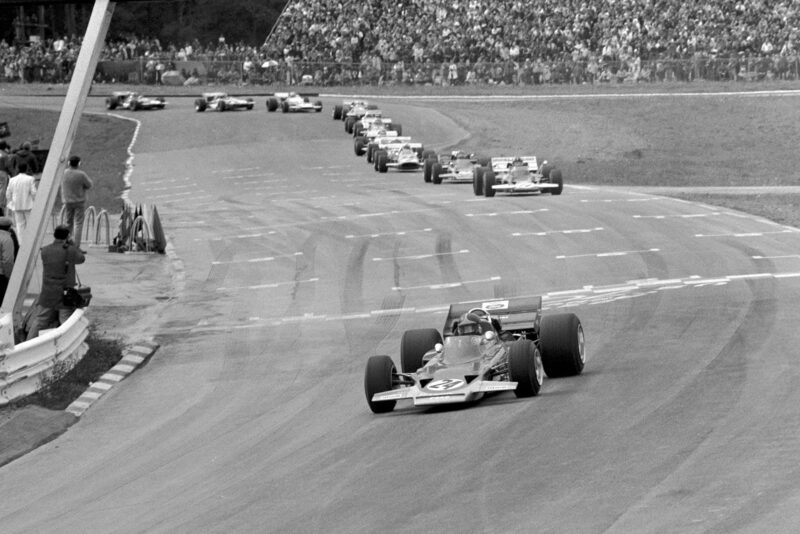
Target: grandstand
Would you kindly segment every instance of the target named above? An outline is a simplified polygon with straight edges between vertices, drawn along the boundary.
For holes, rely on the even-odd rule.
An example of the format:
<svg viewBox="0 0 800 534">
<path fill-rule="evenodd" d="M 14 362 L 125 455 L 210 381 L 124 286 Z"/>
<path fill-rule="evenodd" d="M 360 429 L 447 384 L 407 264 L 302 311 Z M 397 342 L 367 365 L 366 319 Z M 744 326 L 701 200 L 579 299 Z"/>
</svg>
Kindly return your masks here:
<svg viewBox="0 0 800 534">
<path fill-rule="evenodd" d="M 311 84 L 320 86 L 350 84 L 422 84 L 437 85 L 488 84 L 507 85 L 624 83 L 709 80 L 799 79 L 800 67 L 797 50 L 800 27 L 799 5 L 795 1 L 725 0 L 673 2 L 669 0 L 544 0 L 534 3 L 518 0 L 412 0 L 407 2 L 336 0 L 290 0 L 263 44 L 189 43 L 162 46 L 156 39 L 110 39 L 99 70 L 98 81 L 128 81 L 158 83 L 159 77 L 147 73 L 161 64 L 206 83 Z M 39 40 L 18 48 L 0 42 L 0 76 L 5 81 L 63 81 L 69 74 L 78 43 Z"/>
</svg>

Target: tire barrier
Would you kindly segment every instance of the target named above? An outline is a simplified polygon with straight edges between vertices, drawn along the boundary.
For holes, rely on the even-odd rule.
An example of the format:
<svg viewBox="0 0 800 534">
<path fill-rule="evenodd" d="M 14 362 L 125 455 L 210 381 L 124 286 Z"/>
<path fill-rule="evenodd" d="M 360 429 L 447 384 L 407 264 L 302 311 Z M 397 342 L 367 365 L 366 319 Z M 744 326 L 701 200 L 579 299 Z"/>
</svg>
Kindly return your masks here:
<svg viewBox="0 0 800 534">
<path fill-rule="evenodd" d="M 14 348 L 6 352 L 0 362 L 0 407 L 37 392 L 47 380 L 59 378 L 61 374 L 69 371 L 86 353 L 88 346 L 85 342 L 89 329 L 89 322 L 82 309 L 77 309 L 66 322 L 57 328 L 41 332 L 39 336 L 34 339 L 17 344 Z"/>
</svg>

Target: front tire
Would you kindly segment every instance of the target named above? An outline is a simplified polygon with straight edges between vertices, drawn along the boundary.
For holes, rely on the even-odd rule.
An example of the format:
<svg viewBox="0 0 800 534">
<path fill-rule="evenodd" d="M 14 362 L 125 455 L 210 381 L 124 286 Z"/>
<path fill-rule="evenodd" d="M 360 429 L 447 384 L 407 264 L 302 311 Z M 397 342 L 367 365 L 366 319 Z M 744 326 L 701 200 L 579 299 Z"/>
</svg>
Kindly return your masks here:
<svg viewBox="0 0 800 534">
<path fill-rule="evenodd" d="M 366 366 L 364 383 L 367 402 L 370 408 L 373 413 L 387 413 L 392 411 L 396 405 L 396 401 L 373 401 L 372 398 L 375 393 L 391 390 L 393 387 L 393 377 L 396 373 L 395 367 L 390 357 L 385 355 L 378 355 L 369 358 Z"/>
<path fill-rule="evenodd" d="M 426 353 L 434 348 L 437 343 L 442 344 L 442 337 L 438 330 L 430 328 L 424 329 L 415 329 L 405 331 L 401 339 L 401 344 L 400 348 L 401 356 L 401 368 L 404 373 L 411 373 L 415 372 L 423 366 L 423 358 Z"/>
<path fill-rule="evenodd" d="M 340 120 L 342 116 L 343 109 L 343 105 L 335 105 L 333 111 L 333 120 Z"/>
<path fill-rule="evenodd" d="M 483 180 L 485 171 L 484 167 L 478 166 L 473 168 L 473 191 L 475 196 L 481 196 L 483 193 Z"/>
<path fill-rule="evenodd" d="M 432 165 L 432 180 L 433 184 L 441 184 L 442 182 L 441 173 L 442 175 L 442 165 L 437 162 Z"/>
<path fill-rule="evenodd" d="M 541 356 L 533 341 L 526 339 L 520 339 L 510 346 L 508 362 L 510 380 L 518 383 L 514 393 L 518 398 L 535 396 L 539 394 L 544 378 L 544 370 Z"/>
<path fill-rule="evenodd" d="M 545 315 L 541 317 L 539 343 L 544 369 L 547 375 L 552 378 L 579 375 L 585 366 L 585 341 L 581 322 L 575 314 L 571 313 Z"/>
<path fill-rule="evenodd" d="M 360 136 L 355 138 L 354 143 L 354 150 L 356 156 L 360 156 L 364 155 L 365 151 L 365 145 L 367 144 L 367 140 L 364 136 Z"/>
<path fill-rule="evenodd" d="M 278 100 L 275 98 L 268 98 L 266 102 L 266 105 L 268 112 L 275 112 L 278 108 L 279 107 Z"/>
<path fill-rule="evenodd" d="M 201 99 L 197 99 L 195 102 L 195 110 L 198 112 L 203 112 L 206 110 L 207 104 L 205 100 Z"/>
<path fill-rule="evenodd" d="M 385 173 L 389 170 L 387 164 L 388 156 L 385 151 L 381 151 L 378 155 L 376 161 L 376 168 L 379 173 Z"/>
<path fill-rule="evenodd" d="M 425 183 L 430 183 L 432 180 L 432 172 L 433 166 L 437 163 L 436 159 L 428 158 L 424 160 L 423 169 L 423 177 Z"/>
</svg>

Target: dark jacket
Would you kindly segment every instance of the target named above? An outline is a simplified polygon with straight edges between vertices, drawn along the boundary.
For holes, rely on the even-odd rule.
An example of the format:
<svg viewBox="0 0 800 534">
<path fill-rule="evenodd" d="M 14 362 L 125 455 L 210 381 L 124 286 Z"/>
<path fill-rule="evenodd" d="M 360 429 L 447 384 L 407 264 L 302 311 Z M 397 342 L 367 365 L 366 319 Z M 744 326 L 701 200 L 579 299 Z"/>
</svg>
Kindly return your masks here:
<svg viewBox="0 0 800 534">
<path fill-rule="evenodd" d="M 35 154 L 31 151 L 20 147 L 14 154 L 11 159 L 11 175 L 14 176 L 19 173 L 18 168 L 19 162 L 23 161 L 27 163 L 28 169 L 27 174 L 33 175 L 40 172 L 38 161 Z"/>
<path fill-rule="evenodd" d="M 75 287 L 76 283 L 75 265 L 84 263 L 85 257 L 74 244 L 68 243 L 63 240 L 56 239 L 53 243 L 41 248 L 42 268 L 43 272 L 42 285 L 38 301 L 40 306 L 48 308 L 57 308 L 62 307 L 63 288 Z"/>
</svg>

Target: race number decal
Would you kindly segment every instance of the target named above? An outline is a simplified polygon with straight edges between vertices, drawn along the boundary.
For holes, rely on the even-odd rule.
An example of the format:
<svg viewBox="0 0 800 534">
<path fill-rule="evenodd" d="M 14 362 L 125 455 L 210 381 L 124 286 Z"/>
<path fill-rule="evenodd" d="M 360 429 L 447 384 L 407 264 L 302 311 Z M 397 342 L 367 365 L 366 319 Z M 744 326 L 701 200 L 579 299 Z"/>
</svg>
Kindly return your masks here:
<svg viewBox="0 0 800 534">
<path fill-rule="evenodd" d="M 439 379 L 441 380 L 436 380 L 430 383 L 427 387 L 428 390 L 437 391 L 447 391 L 461 387 L 466 384 L 463 380 L 459 379 Z"/>
<path fill-rule="evenodd" d="M 487 311 L 507 310 L 509 306 L 509 300 L 503 300 L 501 301 L 495 301 L 482 303 L 481 308 Z"/>
</svg>

